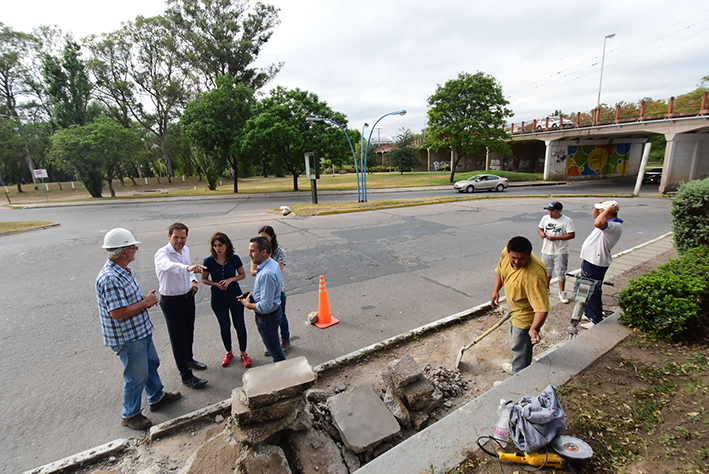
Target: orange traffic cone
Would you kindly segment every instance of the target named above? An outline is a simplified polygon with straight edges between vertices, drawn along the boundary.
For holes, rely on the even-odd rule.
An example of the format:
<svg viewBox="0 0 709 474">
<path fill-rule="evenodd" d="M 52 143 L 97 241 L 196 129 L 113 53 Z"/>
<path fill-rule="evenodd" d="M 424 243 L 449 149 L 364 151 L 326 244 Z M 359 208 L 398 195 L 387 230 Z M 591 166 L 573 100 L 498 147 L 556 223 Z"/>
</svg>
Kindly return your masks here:
<svg viewBox="0 0 709 474">
<path fill-rule="evenodd" d="M 319 292 L 319 302 L 317 316 L 316 326 L 323 329 L 338 323 L 339 320 L 331 316 L 328 297 L 324 276 L 320 275 Z"/>
</svg>

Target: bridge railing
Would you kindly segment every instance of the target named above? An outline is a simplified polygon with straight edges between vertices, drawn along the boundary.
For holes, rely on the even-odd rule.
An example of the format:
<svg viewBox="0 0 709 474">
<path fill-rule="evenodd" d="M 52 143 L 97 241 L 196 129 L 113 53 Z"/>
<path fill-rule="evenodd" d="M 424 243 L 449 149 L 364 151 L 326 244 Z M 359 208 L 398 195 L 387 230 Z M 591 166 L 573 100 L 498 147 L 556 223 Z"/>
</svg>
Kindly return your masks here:
<svg viewBox="0 0 709 474">
<path fill-rule="evenodd" d="M 613 107 L 604 105 L 585 112 L 579 112 L 536 120 L 525 121 L 508 124 L 505 129 L 509 134 L 517 134 L 539 132 L 603 125 L 644 121 L 687 116 L 705 115 L 709 114 L 708 105 L 708 92 L 696 92 L 666 99 L 647 99 L 632 103 L 620 102 Z"/>
</svg>

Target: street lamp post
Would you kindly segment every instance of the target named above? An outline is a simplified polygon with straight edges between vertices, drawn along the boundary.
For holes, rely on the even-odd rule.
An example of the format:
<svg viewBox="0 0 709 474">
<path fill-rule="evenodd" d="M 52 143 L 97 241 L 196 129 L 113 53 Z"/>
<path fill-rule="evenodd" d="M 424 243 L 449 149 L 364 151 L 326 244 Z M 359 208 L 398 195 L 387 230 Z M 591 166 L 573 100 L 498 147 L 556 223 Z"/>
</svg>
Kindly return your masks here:
<svg viewBox="0 0 709 474">
<path fill-rule="evenodd" d="M 356 174 L 357 178 L 358 198 L 358 202 L 362 202 L 361 193 L 360 188 L 359 175 L 357 167 L 357 160 L 355 151 L 353 147 L 350 139 L 344 128 L 338 123 L 333 120 L 325 118 L 313 117 L 308 117 L 305 121 L 312 123 L 312 122 L 321 121 L 327 122 L 335 125 L 345 134 L 353 156 Z"/>
<path fill-rule="evenodd" d="M 388 113 L 379 118 L 375 123 L 371 130 L 366 145 L 364 142 L 364 131 L 369 125 L 365 123 L 362 130 L 361 145 L 365 145 L 361 150 L 360 165 L 358 170 L 356 153 L 353 147 L 350 139 L 344 128 L 338 123 L 330 119 L 317 117 L 309 117 L 305 120 L 309 122 L 323 121 L 333 124 L 340 128 L 345 135 L 352 151 L 357 179 L 358 197 L 358 202 L 367 202 L 366 189 L 366 170 L 367 154 L 372 135 L 377 123 L 385 117 L 392 115 L 398 115 L 402 116 L 406 114 L 407 110 L 400 110 L 394 112 Z M 359 172 L 363 172 L 362 182 L 361 187 Z"/>
<path fill-rule="evenodd" d="M 384 118 L 391 115 L 396 115 L 403 116 L 408 112 L 404 109 L 397 111 L 388 113 L 382 116 L 376 121 L 371 129 L 366 145 L 364 156 L 363 167 L 363 192 L 364 202 L 367 202 L 367 195 L 366 172 L 366 163 L 367 159 L 368 149 L 371 139 L 373 132 L 376 128 L 376 124 Z M 363 136 L 364 134 L 364 127 L 363 129 Z"/>
<path fill-rule="evenodd" d="M 602 59 L 600 73 L 599 91 L 598 96 L 596 114 L 596 123 L 600 122 L 600 109 L 601 93 L 603 73 L 606 44 L 607 39 L 611 39 L 615 37 L 615 33 L 604 36 Z"/>
</svg>

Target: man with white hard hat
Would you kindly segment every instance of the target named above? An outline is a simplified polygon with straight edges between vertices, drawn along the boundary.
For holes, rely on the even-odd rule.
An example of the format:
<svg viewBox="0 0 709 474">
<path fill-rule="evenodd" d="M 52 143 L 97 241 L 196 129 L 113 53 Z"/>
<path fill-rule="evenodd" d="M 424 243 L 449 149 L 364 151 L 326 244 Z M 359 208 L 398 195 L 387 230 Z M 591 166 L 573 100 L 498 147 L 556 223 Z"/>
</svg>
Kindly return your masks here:
<svg viewBox="0 0 709 474">
<path fill-rule="evenodd" d="M 603 202 L 599 201 L 595 203 L 592 213 L 594 220 L 594 229 L 584 242 L 581 249 L 582 267 L 581 276 L 602 282 L 612 261 L 611 251 L 620 239 L 623 229 L 623 220 L 618 218 L 619 204 L 613 200 Z M 601 284 L 599 283 L 586 306 L 585 313 L 594 325 L 602 321 L 603 317 L 602 310 L 602 297 Z"/>
<path fill-rule="evenodd" d="M 147 310 L 159 302 L 155 290 L 147 294 L 143 294 L 128 265 L 134 260 L 140 242 L 136 240 L 131 232 L 123 228 L 115 228 L 106 233 L 102 247 L 108 251 L 108 259 L 96 279 L 95 287 L 104 344 L 114 350 L 119 357 L 124 367 L 123 377 L 124 381 L 122 419 L 123 425 L 136 430 L 144 430 L 152 427 L 152 422 L 141 413 L 141 402 L 143 389 L 147 393 L 150 410 L 156 411 L 180 398 L 180 392 L 165 392 L 157 371 L 160 362 L 152 338 L 153 326 Z"/>
</svg>

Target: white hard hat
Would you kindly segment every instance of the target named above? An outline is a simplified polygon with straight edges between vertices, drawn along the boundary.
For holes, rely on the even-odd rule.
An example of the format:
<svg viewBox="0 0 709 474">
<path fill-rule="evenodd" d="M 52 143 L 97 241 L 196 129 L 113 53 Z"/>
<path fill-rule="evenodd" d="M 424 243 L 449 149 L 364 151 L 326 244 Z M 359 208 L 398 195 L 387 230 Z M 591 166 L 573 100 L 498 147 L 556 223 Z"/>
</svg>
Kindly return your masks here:
<svg viewBox="0 0 709 474">
<path fill-rule="evenodd" d="M 127 247 L 128 246 L 141 243 L 142 242 L 137 241 L 131 232 L 123 228 L 114 228 L 106 233 L 102 248 L 106 249 Z"/>
<path fill-rule="evenodd" d="M 613 200 L 609 200 L 601 203 L 597 203 L 595 204 L 595 208 L 603 211 L 612 206 L 618 206 L 618 208 L 620 208 L 619 204 L 617 201 Z"/>
</svg>

